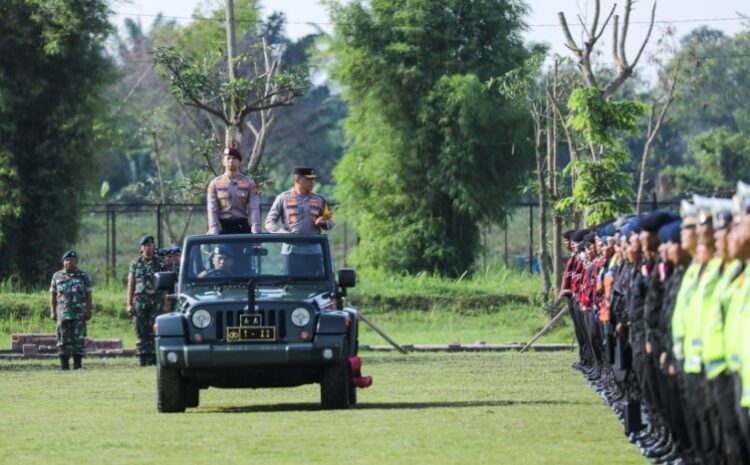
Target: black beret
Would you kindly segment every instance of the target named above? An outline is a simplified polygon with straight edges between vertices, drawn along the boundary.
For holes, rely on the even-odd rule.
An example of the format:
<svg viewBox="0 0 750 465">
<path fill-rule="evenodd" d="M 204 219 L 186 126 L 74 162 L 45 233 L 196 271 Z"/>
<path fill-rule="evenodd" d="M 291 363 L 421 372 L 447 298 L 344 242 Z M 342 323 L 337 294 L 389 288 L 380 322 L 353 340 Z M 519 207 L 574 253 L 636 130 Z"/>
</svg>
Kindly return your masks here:
<svg viewBox="0 0 750 465">
<path fill-rule="evenodd" d="M 576 232 L 571 236 L 571 240 L 574 242 L 581 242 L 583 241 L 585 236 L 591 232 L 591 230 L 589 229 L 583 229 Z"/>
<path fill-rule="evenodd" d="M 675 214 L 676 213 L 664 211 L 657 211 L 640 216 L 640 228 L 644 231 L 652 233 L 658 233 L 659 229 L 663 226 L 674 221 L 680 217 Z"/>
<path fill-rule="evenodd" d="M 571 240 L 571 238 L 576 232 L 576 230 L 568 230 L 562 234 L 563 238 L 567 240 Z"/>
<path fill-rule="evenodd" d="M 143 246 L 145 244 L 150 243 L 154 243 L 154 239 L 153 236 L 149 235 L 145 235 L 143 236 L 142 236 L 139 242 L 139 245 Z"/>
<path fill-rule="evenodd" d="M 75 251 L 73 250 L 67 250 L 62 256 L 61 262 L 68 258 L 72 258 L 77 259 L 77 255 Z"/>
</svg>

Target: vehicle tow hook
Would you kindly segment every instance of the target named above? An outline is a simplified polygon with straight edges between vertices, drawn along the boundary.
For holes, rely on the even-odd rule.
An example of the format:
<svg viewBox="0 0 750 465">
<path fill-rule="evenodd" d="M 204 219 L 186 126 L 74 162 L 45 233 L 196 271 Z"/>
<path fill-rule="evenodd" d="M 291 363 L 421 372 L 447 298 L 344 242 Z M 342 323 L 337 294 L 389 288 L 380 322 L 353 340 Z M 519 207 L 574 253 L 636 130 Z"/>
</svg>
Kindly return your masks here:
<svg viewBox="0 0 750 465">
<path fill-rule="evenodd" d="M 361 371 L 362 361 L 360 357 L 356 356 L 353 356 L 348 358 L 351 374 L 351 379 L 353 385 L 359 388 L 365 388 L 371 386 L 373 382 L 373 378 L 370 376 L 362 376 Z"/>
</svg>

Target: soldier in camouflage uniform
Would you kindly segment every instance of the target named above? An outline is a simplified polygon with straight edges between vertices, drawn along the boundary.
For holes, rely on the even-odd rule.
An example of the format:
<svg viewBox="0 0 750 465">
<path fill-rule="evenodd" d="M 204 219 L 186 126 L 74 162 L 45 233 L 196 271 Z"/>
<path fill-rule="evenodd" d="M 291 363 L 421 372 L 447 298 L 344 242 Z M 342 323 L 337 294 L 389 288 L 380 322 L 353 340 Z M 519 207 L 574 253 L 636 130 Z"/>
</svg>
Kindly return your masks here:
<svg viewBox="0 0 750 465">
<path fill-rule="evenodd" d="M 74 361 L 74 369 L 81 369 L 84 350 L 84 344 L 86 333 L 86 321 L 91 318 L 93 284 L 87 273 L 77 269 L 77 256 L 75 251 L 69 250 L 62 256 L 63 268 L 53 274 L 50 289 L 50 319 L 57 319 L 57 344 L 62 370 L 70 370 L 69 361 L 72 354 Z"/>
<path fill-rule="evenodd" d="M 128 282 L 127 305 L 129 315 L 132 316 L 137 338 L 136 347 L 136 352 L 139 356 L 140 366 L 152 365 L 156 363 L 153 326 L 157 315 L 165 311 L 163 292 L 157 291 L 154 286 L 154 273 L 164 271 L 164 263 L 161 258 L 157 257 L 154 252 L 154 238 L 148 234 L 140 239 L 140 256 L 131 261 L 129 267 Z"/>
</svg>

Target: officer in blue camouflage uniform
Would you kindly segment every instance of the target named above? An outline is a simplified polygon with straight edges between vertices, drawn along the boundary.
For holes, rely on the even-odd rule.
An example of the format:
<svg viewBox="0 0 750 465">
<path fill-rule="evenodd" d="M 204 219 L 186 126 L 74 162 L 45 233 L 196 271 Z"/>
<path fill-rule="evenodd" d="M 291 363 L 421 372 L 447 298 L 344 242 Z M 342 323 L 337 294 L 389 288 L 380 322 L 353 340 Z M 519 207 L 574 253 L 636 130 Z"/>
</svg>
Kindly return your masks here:
<svg viewBox="0 0 750 465">
<path fill-rule="evenodd" d="M 86 333 L 86 323 L 91 317 L 93 283 L 88 274 L 77 268 L 77 256 L 75 251 L 71 250 L 64 253 L 62 258 L 63 268 L 53 274 L 50 287 L 50 319 L 57 319 L 57 345 L 62 370 L 70 370 L 69 361 L 72 354 L 74 361 L 74 369 L 82 369 L 82 360 L 84 353 L 84 344 Z"/>
<path fill-rule="evenodd" d="M 334 225 L 329 205 L 323 197 L 316 193 L 312 192 L 316 175 L 313 168 L 299 166 L 294 168 L 294 187 L 278 195 L 272 205 L 266 218 L 265 226 L 268 231 L 274 233 L 309 234 L 321 234 L 321 230 L 330 230 Z M 322 256 L 318 246 L 288 246 L 282 252 L 286 257 L 287 273 L 306 276 L 322 274 Z"/>
<path fill-rule="evenodd" d="M 229 147 L 223 152 L 222 163 L 225 170 L 223 174 L 210 181 L 207 188 L 207 196 L 208 234 L 213 235 L 218 234 L 261 233 L 260 214 L 260 203 L 257 188 L 254 181 L 240 172 L 241 154 L 235 147 Z"/>
<path fill-rule="evenodd" d="M 140 238 L 140 256 L 132 260 L 129 266 L 127 301 L 128 314 L 132 317 L 137 337 L 136 352 L 139 357 L 140 366 L 152 365 L 156 363 L 153 326 L 157 315 L 166 311 L 163 292 L 155 290 L 154 283 L 154 273 L 166 270 L 163 260 L 155 255 L 154 238 L 148 234 Z"/>
</svg>

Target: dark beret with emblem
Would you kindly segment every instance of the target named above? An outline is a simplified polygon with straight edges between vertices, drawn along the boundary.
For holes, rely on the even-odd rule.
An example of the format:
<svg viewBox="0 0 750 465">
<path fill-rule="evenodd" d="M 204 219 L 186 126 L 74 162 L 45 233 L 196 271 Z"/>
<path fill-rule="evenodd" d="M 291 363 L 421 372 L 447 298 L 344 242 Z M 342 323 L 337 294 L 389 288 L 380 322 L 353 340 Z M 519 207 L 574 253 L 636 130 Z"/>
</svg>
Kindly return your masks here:
<svg viewBox="0 0 750 465">
<path fill-rule="evenodd" d="M 139 242 L 139 245 L 142 246 L 148 243 L 154 243 L 154 239 L 153 236 L 149 235 L 146 235 L 142 236 Z"/>
<path fill-rule="evenodd" d="M 231 250 L 226 246 L 222 245 L 219 245 L 214 247 L 213 246 L 211 255 L 213 256 L 218 255 L 228 256 L 232 256 Z"/>
<path fill-rule="evenodd" d="M 314 169 L 315 168 L 303 166 L 295 166 L 293 170 L 293 174 L 296 175 L 303 176 L 309 179 L 315 179 L 317 176 Z"/>
<path fill-rule="evenodd" d="M 64 260 L 68 258 L 72 258 L 77 259 L 77 255 L 75 251 L 73 250 L 68 250 L 62 255 L 62 259 L 61 259 L 64 263 Z"/>
<path fill-rule="evenodd" d="M 224 155 L 228 155 L 236 158 L 240 161 L 242 161 L 242 157 L 241 153 L 237 148 L 233 147 L 228 147 L 224 149 L 223 154 Z"/>
<path fill-rule="evenodd" d="M 658 233 L 659 229 L 663 226 L 674 221 L 679 218 L 675 213 L 664 211 L 655 211 L 657 212 L 648 213 L 641 216 L 640 221 L 641 230 L 652 233 Z"/>
</svg>

